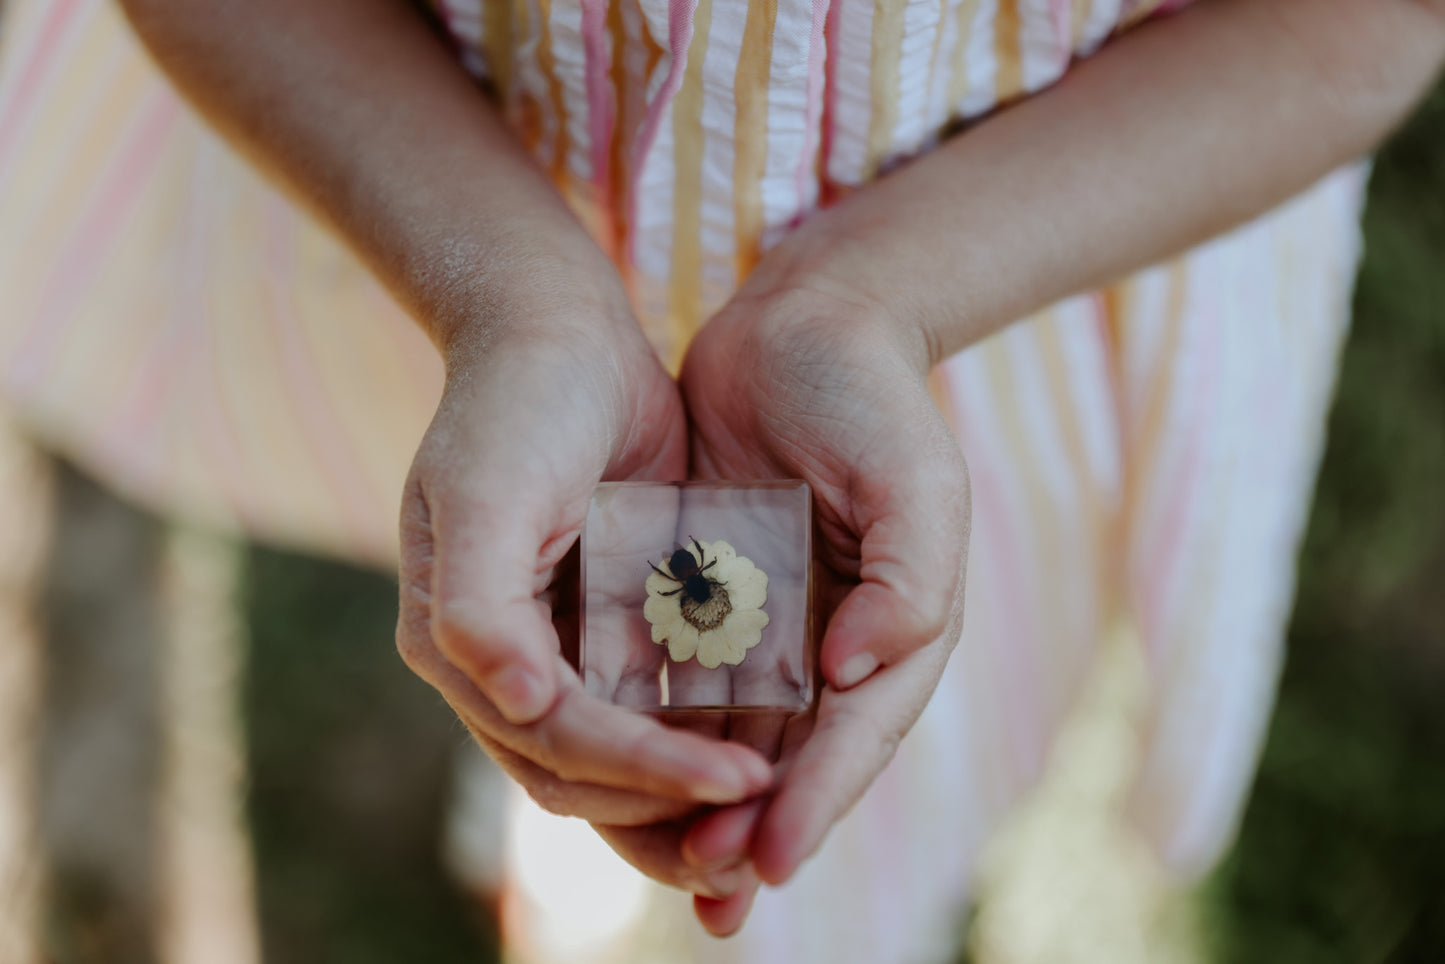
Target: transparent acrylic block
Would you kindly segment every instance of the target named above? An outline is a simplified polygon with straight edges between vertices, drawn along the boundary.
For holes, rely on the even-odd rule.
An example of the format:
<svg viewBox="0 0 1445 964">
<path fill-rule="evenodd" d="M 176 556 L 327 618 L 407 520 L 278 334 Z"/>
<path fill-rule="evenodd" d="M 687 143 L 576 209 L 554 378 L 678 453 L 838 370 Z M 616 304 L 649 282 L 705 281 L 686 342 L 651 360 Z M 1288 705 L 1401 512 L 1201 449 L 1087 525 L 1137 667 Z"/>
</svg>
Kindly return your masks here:
<svg viewBox="0 0 1445 964">
<path fill-rule="evenodd" d="M 797 713 L 809 708 L 814 694 L 815 662 L 810 611 L 811 495 L 805 481 L 768 482 L 604 483 L 594 493 L 581 539 L 582 606 L 580 668 L 587 691 L 610 702 L 649 712 Z"/>
</svg>

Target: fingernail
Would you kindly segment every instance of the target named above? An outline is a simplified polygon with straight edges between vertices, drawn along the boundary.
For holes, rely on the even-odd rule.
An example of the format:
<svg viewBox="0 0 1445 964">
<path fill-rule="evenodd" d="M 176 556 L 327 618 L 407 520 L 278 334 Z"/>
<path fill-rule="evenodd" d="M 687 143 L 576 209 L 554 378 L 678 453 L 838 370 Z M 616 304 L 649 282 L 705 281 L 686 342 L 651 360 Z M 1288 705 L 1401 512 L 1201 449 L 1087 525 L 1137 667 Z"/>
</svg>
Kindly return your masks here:
<svg viewBox="0 0 1445 964">
<path fill-rule="evenodd" d="M 742 886 L 746 878 L 746 867 L 738 867 L 734 869 L 730 869 L 706 872 L 702 881 L 703 886 L 707 891 L 706 895 L 716 899 L 725 899 L 736 893 Z"/>
<path fill-rule="evenodd" d="M 498 672 L 488 680 L 487 692 L 502 714 L 513 723 L 530 722 L 545 711 L 548 697 L 541 678 L 526 666 L 512 665 Z"/>
<path fill-rule="evenodd" d="M 706 875 L 730 869 L 739 864 L 743 857 L 746 846 L 744 841 L 740 847 L 728 847 L 722 852 L 709 856 L 697 853 L 691 838 L 685 838 L 682 847 L 682 854 L 685 861 L 701 874 Z"/>
<path fill-rule="evenodd" d="M 739 771 L 728 771 L 718 768 L 692 781 L 691 785 L 694 796 L 702 802 L 721 804 L 738 802 L 749 795 L 749 780 Z"/>
<path fill-rule="evenodd" d="M 771 765 L 760 757 L 750 754 L 742 758 L 742 768 L 747 785 L 756 791 L 765 790 L 772 786 L 774 777 Z"/>
<path fill-rule="evenodd" d="M 837 674 L 837 682 L 841 688 L 848 689 L 861 682 L 873 673 L 879 667 L 879 662 L 875 656 L 867 652 L 860 652 L 844 662 Z"/>
</svg>

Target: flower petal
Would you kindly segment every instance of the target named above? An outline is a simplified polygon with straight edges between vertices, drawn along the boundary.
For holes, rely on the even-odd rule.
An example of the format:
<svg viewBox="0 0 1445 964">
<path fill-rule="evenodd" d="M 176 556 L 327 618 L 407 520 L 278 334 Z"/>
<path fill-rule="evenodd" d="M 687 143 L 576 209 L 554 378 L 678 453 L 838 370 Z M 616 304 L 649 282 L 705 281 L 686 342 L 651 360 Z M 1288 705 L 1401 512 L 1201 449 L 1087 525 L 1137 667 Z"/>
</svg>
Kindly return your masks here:
<svg viewBox="0 0 1445 964">
<path fill-rule="evenodd" d="M 767 574 L 747 560 L 739 557 L 732 571 L 732 576 L 727 582 L 729 598 L 734 610 L 755 610 L 762 607 L 766 601 Z"/>
<path fill-rule="evenodd" d="M 719 540 L 712 543 L 701 543 L 709 562 L 716 560 L 716 564 L 706 573 L 714 578 L 725 581 L 725 577 L 720 574 L 730 571 L 737 557 L 736 551 L 727 541 Z"/>
<path fill-rule="evenodd" d="M 724 659 L 727 653 L 727 641 L 724 629 L 702 635 L 697 651 L 698 662 L 707 669 L 716 669 Z"/>
<path fill-rule="evenodd" d="M 760 643 L 762 630 L 769 624 L 770 618 L 767 613 L 760 610 L 744 610 L 731 613 L 722 630 L 730 639 L 738 642 L 746 648 L 750 648 Z"/>
<path fill-rule="evenodd" d="M 680 606 L 679 597 L 663 597 L 650 594 L 644 603 L 643 610 L 644 618 L 653 625 L 680 617 Z"/>
<path fill-rule="evenodd" d="M 645 582 L 645 587 L 649 596 L 660 594 L 677 588 L 677 582 L 655 572 L 649 572 Z"/>
<path fill-rule="evenodd" d="M 678 624 L 674 627 L 668 637 L 668 649 L 670 658 L 676 662 L 683 662 L 693 657 L 699 648 L 699 635 L 696 629 L 679 619 Z"/>
</svg>

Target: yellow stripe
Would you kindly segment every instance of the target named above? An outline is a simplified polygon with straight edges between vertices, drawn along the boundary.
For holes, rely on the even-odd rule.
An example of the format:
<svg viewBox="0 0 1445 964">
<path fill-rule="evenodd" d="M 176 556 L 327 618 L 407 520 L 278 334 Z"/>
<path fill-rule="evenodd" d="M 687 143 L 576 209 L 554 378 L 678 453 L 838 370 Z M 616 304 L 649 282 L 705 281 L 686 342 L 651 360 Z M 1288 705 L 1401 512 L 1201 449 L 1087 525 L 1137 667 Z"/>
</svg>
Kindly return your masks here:
<svg viewBox="0 0 1445 964">
<path fill-rule="evenodd" d="M 973 26 L 977 13 L 979 0 L 963 0 L 956 12 L 956 45 L 953 58 L 949 88 L 949 102 L 948 106 L 950 114 L 956 113 L 970 89 L 968 70 L 969 65 L 968 54 L 973 38 Z"/>
<path fill-rule="evenodd" d="M 685 344 L 700 322 L 701 243 L 700 234 L 701 189 L 704 137 L 701 119 L 703 104 L 703 72 L 712 8 L 712 0 L 699 0 L 695 13 L 683 82 L 672 104 L 674 148 L 674 229 L 669 314 L 675 327 L 676 344 Z"/>
<path fill-rule="evenodd" d="M 899 68 L 906 2 L 875 3 L 873 24 L 870 75 L 871 97 L 871 112 L 863 176 L 864 180 L 871 179 L 877 172 L 878 166 L 892 150 L 893 136 L 898 117 Z"/>
<path fill-rule="evenodd" d="M 1020 20 L 1018 6 L 1019 0 L 1000 0 L 995 22 L 995 52 L 996 64 L 995 87 L 995 102 L 1002 104 L 1016 97 L 1023 90 L 1020 39 Z"/>
<path fill-rule="evenodd" d="M 1082 42 L 1084 35 L 1084 30 L 1092 11 L 1092 0 L 1073 0 L 1072 4 L 1071 37 L 1071 49 L 1076 50 Z"/>
<path fill-rule="evenodd" d="M 513 70 L 513 55 L 512 14 L 510 0 L 483 0 L 483 31 L 482 42 L 483 52 L 498 99 L 505 112 L 509 112 Z"/>
<path fill-rule="evenodd" d="M 568 130 L 569 120 L 564 101 L 560 79 L 556 74 L 550 30 L 551 0 L 538 0 L 540 19 L 539 41 L 537 57 L 539 68 L 546 79 L 548 90 L 548 98 L 556 127 L 553 161 L 551 171 L 553 178 L 565 188 L 564 179 L 567 175 L 570 146 Z"/>
<path fill-rule="evenodd" d="M 736 109 L 734 174 L 735 228 L 738 279 L 746 277 L 758 260 L 764 224 L 760 187 L 766 168 L 767 113 L 773 37 L 777 8 L 775 3 L 751 3 L 748 8 L 740 54 L 734 80 L 734 100 Z"/>
</svg>

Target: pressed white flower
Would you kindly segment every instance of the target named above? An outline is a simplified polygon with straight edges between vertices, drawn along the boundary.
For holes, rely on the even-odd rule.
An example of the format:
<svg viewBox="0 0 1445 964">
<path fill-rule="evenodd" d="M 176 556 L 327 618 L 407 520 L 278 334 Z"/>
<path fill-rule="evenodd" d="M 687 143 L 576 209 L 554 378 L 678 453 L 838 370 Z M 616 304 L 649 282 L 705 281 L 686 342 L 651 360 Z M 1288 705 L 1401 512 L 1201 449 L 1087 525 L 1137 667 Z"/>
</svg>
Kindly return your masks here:
<svg viewBox="0 0 1445 964">
<path fill-rule="evenodd" d="M 715 669 L 722 663 L 740 665 L 749 650 L 758 644 L 770 617 L 761 610 L 766 601 L 768 576 L 749 559 L 739 556 L 728 542 L 721 540 L 710 543 L 697 540 L 663 560 L 646 579 L 647 598 L 642 613 L 651 626 L 652 642 L 666 645 L 671 659 L 680 662 L 696 657 L 705 668 Z"/>
</svg>

